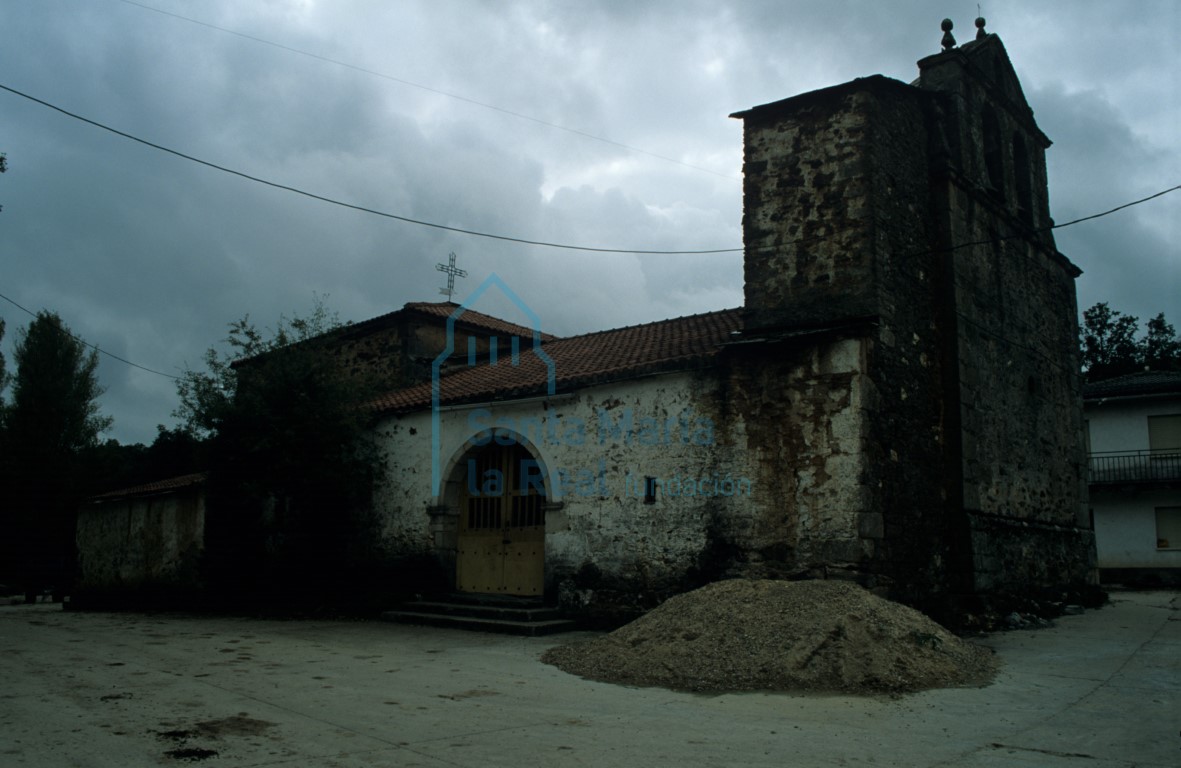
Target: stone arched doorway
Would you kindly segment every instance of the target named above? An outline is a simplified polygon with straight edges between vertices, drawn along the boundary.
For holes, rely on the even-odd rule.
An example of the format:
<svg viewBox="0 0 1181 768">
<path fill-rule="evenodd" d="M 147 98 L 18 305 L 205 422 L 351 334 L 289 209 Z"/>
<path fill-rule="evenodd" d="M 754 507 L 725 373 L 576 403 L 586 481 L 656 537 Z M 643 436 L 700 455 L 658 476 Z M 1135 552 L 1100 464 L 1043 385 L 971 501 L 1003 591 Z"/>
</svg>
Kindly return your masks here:
<svg viewBox="0 0 1181 768">
<path fill-rule="evenodd" d="M 540 597 L 544 594 L 546 497 L 541 466 L 525 447 L 515 441 L 494 441 L 471 448 L 455 468 L 462 473 L 456 531 L 456 589 L 463 592 L 530 597 Z"/>
</svg>

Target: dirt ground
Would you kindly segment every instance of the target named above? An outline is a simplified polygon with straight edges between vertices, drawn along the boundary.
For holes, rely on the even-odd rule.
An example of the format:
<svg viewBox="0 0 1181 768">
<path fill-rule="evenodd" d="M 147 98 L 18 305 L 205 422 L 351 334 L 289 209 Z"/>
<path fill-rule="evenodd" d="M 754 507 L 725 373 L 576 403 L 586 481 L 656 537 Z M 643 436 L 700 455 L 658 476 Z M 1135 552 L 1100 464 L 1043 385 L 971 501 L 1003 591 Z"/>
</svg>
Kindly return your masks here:
<svg viewBox="0 0 1181 768">
<path fill-rule="evenodd" d="M 1181 709 L 1181 601 L 1177 593 L 1114 594 L 1112 606 L 1058 619 L 1053 627 L 1000 633 L 979 639 L 1003 661 L 992 685 L 942 688 L 897 696 L 758 692 L 707 694 L 604 683 L 573 676 L 539 660 L 550 647 L 598 635 L 521 638 L 375 622 L 267 620 L 195 615 L 63 612 L 58 605 L 0 606 L 0 767 L 90 768 L 187 765 L 346 768 L 401 766 L 484 768 L 491 766 L 750 766 L 988 768 L 1003 766 L 1105 768 L 1175 766 L 1181 750 L 1177 714 Z"/>
</svg>

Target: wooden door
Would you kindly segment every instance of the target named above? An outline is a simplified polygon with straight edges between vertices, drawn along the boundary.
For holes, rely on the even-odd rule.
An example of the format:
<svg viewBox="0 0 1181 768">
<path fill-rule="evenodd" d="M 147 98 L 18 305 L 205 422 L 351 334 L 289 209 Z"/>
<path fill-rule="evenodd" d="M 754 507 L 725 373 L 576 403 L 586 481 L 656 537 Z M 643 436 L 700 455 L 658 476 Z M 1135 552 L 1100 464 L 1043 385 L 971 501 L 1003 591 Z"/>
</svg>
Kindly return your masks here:
<svg viewBox="0 0 1181 768">
<path fill-rule="evenodd" d="M 502 595 L 541 596 L 544 590 L 545 498 L 536 481 L 537 464 L 525 449 L 519 445 L 501 446 L 493 444 L 478 449 L 468 456 L 464 465 L 464 491 L 461 502 L 458 538 L 456 584 L 460 591 Z"/>
</svg>

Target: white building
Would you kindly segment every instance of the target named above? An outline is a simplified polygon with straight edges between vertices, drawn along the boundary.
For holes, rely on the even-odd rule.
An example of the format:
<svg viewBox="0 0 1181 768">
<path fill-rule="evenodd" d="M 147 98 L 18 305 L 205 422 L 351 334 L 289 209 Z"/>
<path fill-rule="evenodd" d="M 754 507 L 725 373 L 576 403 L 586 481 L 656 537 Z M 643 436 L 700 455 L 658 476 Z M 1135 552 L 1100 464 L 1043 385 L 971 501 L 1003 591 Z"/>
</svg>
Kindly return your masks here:
<svg viewBox="0 0 1181 768">
<path fill-rule="evenodd" d="M 1181 584 L 1181 372 L 1157 372 L 1147 371 L 1089 384 L 1084 390 L 1088 434 L 1090 502 L 1101 578 L 1104 583 Z"/>
</svg>

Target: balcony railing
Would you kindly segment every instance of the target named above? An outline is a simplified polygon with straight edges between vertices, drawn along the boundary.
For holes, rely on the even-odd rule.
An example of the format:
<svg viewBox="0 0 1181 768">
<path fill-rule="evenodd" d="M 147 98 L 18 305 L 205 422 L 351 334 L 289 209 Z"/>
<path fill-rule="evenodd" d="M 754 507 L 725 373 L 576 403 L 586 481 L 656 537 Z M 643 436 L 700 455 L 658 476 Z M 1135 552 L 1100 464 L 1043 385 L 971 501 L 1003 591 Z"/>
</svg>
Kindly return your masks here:
<svg viewBox="0 0 1181 768">
<path fill-rule="evenodd" d="M 1143 450 L 1139 451 L 1107 452 L 1092 453 L 1089 456 L 1089 483 L 1094 484 L 1146 483 L 1181 481 L 1181 451 L 1156 451 Z"/>
</svg>

